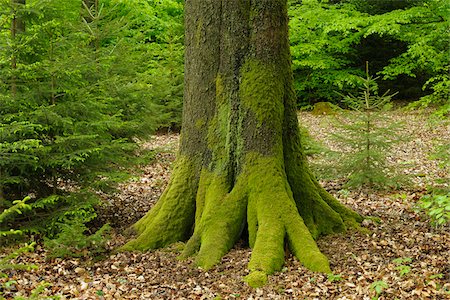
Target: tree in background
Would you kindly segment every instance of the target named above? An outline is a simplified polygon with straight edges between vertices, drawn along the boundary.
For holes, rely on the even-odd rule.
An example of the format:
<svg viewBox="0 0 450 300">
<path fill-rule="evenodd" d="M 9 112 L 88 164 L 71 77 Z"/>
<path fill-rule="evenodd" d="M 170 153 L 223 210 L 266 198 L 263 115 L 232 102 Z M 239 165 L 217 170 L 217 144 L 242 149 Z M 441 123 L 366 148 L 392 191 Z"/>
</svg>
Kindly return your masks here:
<svg viewBox="0 0 450 300">
<path fill-rule="evenodd" d="M 250 245 L 253 249 L 249 267 L 251 272 L 247 278 L 250 285 L 259 286 L 265 283 L 267 275 L 279 270 L 284 263 L 285 243 L 299 260 L 308 268 L 315 271 L 330 272 L 329 262 L 318 248 L 314 240 L 320 235 L 344 231 L 349 227 L 357 227 L 361 217 L 338 202 L 321 187 L 309 170 L 301 144 L 292 83 L 288 35 L 287 1 L 274 0 L 241 2 L 237 6 L 235 1 L 211 1 L 191 0 L 186 2 L 185 10 L 186 34 L 185 41 L 186 49 L 184 109 L 181 144 L 172 178 L 167 189 L 153 209 L 133 226 L 139 235 L 124 246 L 125 250 L 145 250 L 163 247 L 178 240 L 187 241 L 183 256 L 196 255 L 197 265 L 209 269 L 220 260 L 242 235 L 248 236 Z"/>
<path fill-rule="evenodd" d="M 356 0 L 328 1 L 307 0 L 303 1 L 291 1 L 290 14 L 291 50 L 293 58 L 294 82 L 300 105 L 306 105 L 321 101 L 337 102 L 334 89 L 344 93 L 353 92 L 358 88 L 358 76 L 364 76 L 364 65 L 366 60 L 371 63 L 373 73 L 381 76 L 380 88 L 400 91 L 398 98 L 416 100 L 422 97 L 421 104 L 445 104 L 449 97 L 448 58 L 449 41 L 448 36 L 448 17 L 450 13 L 450 4 L 444 0 L 423 1 L 419 0 L 396 0 L 376 1 Z M 443 108 L 442 113 L 448 110 L 448 106 Z"/>
<path fill-rule="evenodd" d="M 17 35 L 25 31 L 25 24 L 22 17 L 20 16 L 20 12 L 23 8 L 25 4 L 25 0 L 12 0 L 11 3 L 12 14 L 11 27 L 11 41 L 14 46 L 18 46 L 15 43 L 17 39 Z M 11 71 L 14 73 L 17 68 L 17 58 L 15 52 L 18 50 L 17 49 L 12 53 L 11 60 Z M 15 74 L 12 73 L 11 81 L 11 91 L 14 97 L 17 92 L 16 79 Z"/>
<path fill-rule="evenodd" d="M 343 101 L 352 111 L 348 123 L 342 123 L 338 125 L 342 132 L 333 135 L 333 139 L 342 145 L 341 149 L 348 149 L 344 155 L 338 159 L 340 167 L 337 168 L 342 173 L 348 175 L 348 180 L 345 186 L 356 188 L 365 188 L 367 200 L 370 196 L 369 191 L 375 189 L 386 189 L 394 187 L 398 184 L 399 178 L 395 178 L 397 173 L 396 168 L 389 164 L 387 160 L 387 156 L 393 145 L 401 141 L 401 124 L 392 120 L 383 115 L 383 112 L 392 105 L 391 100 L 397 93 L 389 94 L 389 90 L 381 95 L 377 92 L 376 79 L 369 75 L 369 68 L 367 62 L 366 71 L 366 78 L 360 78 L 363 83 L 363 87 L 361 91 L 358 95 L 343 95 Z M 336 169 L 336 165 L 331 168 Z"/>
</svg>

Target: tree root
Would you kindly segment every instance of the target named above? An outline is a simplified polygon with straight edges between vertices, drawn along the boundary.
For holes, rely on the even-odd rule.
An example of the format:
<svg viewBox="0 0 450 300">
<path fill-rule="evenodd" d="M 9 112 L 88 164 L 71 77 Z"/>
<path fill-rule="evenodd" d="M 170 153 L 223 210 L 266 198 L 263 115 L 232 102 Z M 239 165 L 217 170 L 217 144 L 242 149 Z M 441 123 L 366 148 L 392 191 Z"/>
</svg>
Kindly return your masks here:
<svg viewBox="0 0 450 300">
<path fill-rule="evenodd" d="M 306 203 L 303 199 L 297 200 L 288 181 L 282 160 L 251 152 L 246 157 L 243 169 L 234 184 L 230 183 L 226 176 L 202 169 L 198 180 L 192 179 L 193 168 L 188 159 L 180 158 L 174 171 L 174 177 L 166 191 L 153 209 L 134 226 L 139 235 L 124 246 L 122 250 L 143 250 L 159 248 L 175 242 L 188 240 L 181 256 L 186 257 L 195 255 L 197 265 L 205 269 L 213 267 L 231 249 L 242 234 L 246 221 L 248 226 L 249 242 L 252 252 L 249 266 L 250 273 L 246 278 L 248 285 L 255 287 L 265 284 L 267 276 L 281 269 L 285 259 L 285 243 L 304 266 L 313 271 L 331 273 L 327 258 L 321 253 L 314 239 L 319 234 L 340 232 L 360 221 L 360 216 L 338 202 L 312 180 L 301 183 L 311 190 L 301 195 L 311 197 Z M 304 215 L 311 216 L 309 226 L 303 221 L 302 214 L 303 209 L 314 209 Z"/>
<path fill-rule="evenodd" d="M 165 191 L 155 206 L 146 215 L 133 225 L 132 229 L 139 235 L 136 238 L 130 241 L 119 249 L 119 251 L 143 250 L 155 249 L 163 247 L 175 242 L 185 240 L 189 237 L 194 223 L 195 203 L 198 181 L 194 175 L 196 171 L 195 165 L 193 161 L 185 157 L 179 157 L 173 171 L 174 175 Z"/>
</svg>

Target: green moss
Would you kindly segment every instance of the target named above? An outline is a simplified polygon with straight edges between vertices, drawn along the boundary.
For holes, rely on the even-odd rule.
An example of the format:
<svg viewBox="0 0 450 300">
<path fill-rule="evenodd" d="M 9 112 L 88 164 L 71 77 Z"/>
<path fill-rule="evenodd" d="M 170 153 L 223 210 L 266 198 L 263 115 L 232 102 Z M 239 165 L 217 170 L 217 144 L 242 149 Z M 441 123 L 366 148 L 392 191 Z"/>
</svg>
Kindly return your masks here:
<svg viewBox="0 0 450 300">
<path fill-rule="evenodd" d="M 210 172 L 203 168 L 201 172 L 198 188 L 196 198 L 196 207 L 195 220 L 195 224 L 199 224 L 204 210 L 205 205 L 207 188 L 210 186 L 212 178 L 210 175 Z"/>
<path fill-rule="evenodd" d="M 286 240 L 292 252 L 304 266 L 314 271 L 331 272 L 327 258 L 319 250 L 310 231 L 299 214 L 297 209 L 308 209 L 318 231 L 323 232 L 335 232 L 342 222 L 336 222 L 342 216 L 356 221 L 358 215 L 340 204 L 323 190 L 310 176 L 307 169 L 298 169 L 301 187 L 311 190 L 309 207 L 297 207 L 291 187 L 287 179 L 284 163 L 285 157 L 281 151 L 275 151 L 274 155 L 264 155 L 254 152 L 247 153 L 243 162 L 243 168 L 233 187 L 225 171 L 219 167 L 213 171 L 203 168 L 200 174 L 198 184 L 191 184 L 193 162 L 187 158 L 180 157 L 174 172 L 174 177 L 165 193 L 153 211 L 136 224 L 135 228 L 141 233 L 137 238 L 126 245 L 124 249 L 149 249 L 163 246 L 186 237 L 192 227 L 192 221 L 194 213 L 191 200 L 186 199 L 187 194 L 189 199 L 196 198 L 195 225 L 194 232 L 183 251 L 183 257 L 197 253 L 196 263 L 207 270 L 220 261 L 221 257 L 231 249 L 242 232 L 244 221 L 247 217 L 250 244 L 253 249 L 249 267 L 251 273 L 245 280 L 252 286 L 260 286 L 266 283 L 266 276 L 280 270 L 284 262 L 284 252 Z M 176 209 L 180 204 L 185 210 Z"/>
<path fill-rule="evenodd" d="M 203 33 L 204 28 L 203 19 L 199 19 L 197 23 L 197 25 L 195 35 L 195 43 L 197 47 L 199 47 L 201 43 L 202 31 Z"/>
<path fill-rule="evenodd" d="M 225 104 L 227 99 L 225 93 L 225 89 L 223 79 L 221 75 L 219 73 L 216 77 L 216 102 L 219 106 Z"/>
<path fill-rule="evenodd" d="M 248 283 L 247 284 L 252 287 L 255 288 L 261 287 L 267 284 L 267 275 L 265 272 L 259 271 L 254 271 L 247 275 L 244 280 Z"/>
<path fill-rule="evenodd" d="M 177 160 L 174 170 L 173 176 L 168 187 L 163 194 L 154 208 L 149 211 L 145 216 L 134 225 L 134 229 L 140 234 L 135 238 L 124 245 L 121 250 L 148 250 L 163 247 L 175 242 L 186 239 L 194 222 L 195 204 L 195 198 L 198 181 L 197 177 L 191 175 L 196 173 L 194 160 L 188 157 L 181 156 Z"/>
<path fill-rule="evenodd" d="M 231 249 L 239 237 L 243 227 L 247 203 L 245 186 L 242 181 L 238 181 L 231 192 L 227 193 L 230 188 L 226 177 L 209 171 L 207 175 L 210 179 L 209 185 L 205 187 L 206 191 L 205 196 L 206 202 L 200 220 L 196 225 L 195 232 L 201 233 L 201 244 L 196 263 L 204 269 L 208 269 L 220 261 L 221 257 Z"/>
<path fill-rule="evenodd" d="M 359 228 L 362 221 L 364 218 L 354 211 L 342 204 L 336 199 L 332 196 L 316 181 L 315 182 L 316 187 L 324 201 L 335 211 L 340 214 L 346 226 L 350 228 Z"/>
<path fill-rule="evenodd" d="M 197 119 L 195 123 L 195 127 L 199 130 L 206 126 L 206 120 L 204 118 L 201 118 Z"/>
<path fill-rule="evenodd" d="M 336 110 L 339 108 L 337 106 L 329 102 L 319 102 L 315 104 L 313 110 L 312 109 L 312 114 L 317 115 L 332 115 L 336 114 Z"/>
<path fill-rule="evenodd" d="M 298 214 L 290 214 L 291 222 L 288 223 L 286 228 L 287 232 L 289 246 L 291 251 L 305 267 L 313 271 L 327 273 L 331 272 L 328 260 L 325 255 L 321 253 L 308 229 L 301 218 Z"/>
<path fill-rule="evenodd" d="M 210 169 L 224 171 L 229 162 L 230 157 L 230 116 L 231 112 L 229 103 L 228 103 L 222 78 L 219 73 L 216 78 L 216 113 L 208 125 L 208 132 L 207 137 L 208 147 L 211 151 L 213 155 L 213 160 L 212 158 L 213 165 L 210 166 Z"/>
<path fill-rule="evenodd" d="M 257 230 L 252 235 L 256 236 L 249 266 L 250 271 L 259 271 L 269 274 L 281 269 L 284 262 L 284 242 L 287 234 L 289 244 L 295 256 L 306 266 L 316 271 L 325 272 L 329 271 L 328 261 L 318 248 L 311 234 L 298 213 L 285 175 L 283 161 L 274 157 L 269 157 L 254 153 L 249 153 L 246 158 L 245 169 L 244 173 L 247 178 L 247 187 L 249 191 L 249 210 L 256 210 L 256 214 L 248 212 L 249 217 L 257 219 L 249 219 L 249 231 Z M 250 226 L 250 222 L 259 226 Z"/>
<path fill-rule="evenodd" d="M 254 113 L 261 126 L 264 122 L 271 126 L 276 126 L 280 133 L 284 109 L 284 78 L 275 65 L 268 65 L 258 61 L 249 59 L 242 67 L 241 72 L 240 97 L 243 107 Z"/>
<path fill-rule="evenodd" d="M 357 227 L 361 219 L 359 215 L 350 209 L 340 203 L 323 189 L 310 171 L 305 158 L 302 154 L 299 132 L 297 126 L 296 135 L 284 138 L 284 155 L 286 162 L 286 171 L 290 185 L 292 188 L 297 208 L 305 223 L 314 238 L 323 235 L 343 232 L 350 227 Z"/>
<path fill-rule="evenodd" d="M 217 107 L 215 115 L 208 124 L 207 144 L 213 156 L 211 164 L 195 171 L 191 159 L 180 157 L 168 188 L 153 210 L 133 227 L 141 234 L 136 239 L 128 243 L 124 248 L 129 249 L 150 249 L 160 247 L 176 241 L 185 239 L 195 225 L 193 234 L 185 246 L 182 257 L 186 257 L 197 253 L 196 262 L 200 267 L 208 269 L 215 265 L 233 246 L 243 230 L 244 222 L 247 218 L 250 245 L 253 249 L 249 267 L 251 273 L 245 280 L 252 286 L 260 286 L 266 283 L 267 275 L 279 271 L 284 263 L 285 243 L 287 242 L 292 252 L 304 266 L 314 271 L 331 272 L 327 258 L 319 250 L 314 240 L 319 234 L 326 234 L 345 230 L 347 224 L 357 223 L 359 215 L 343 206 L 321 188 L 308 169 L 299 146 L 295 144 L 283 145 L 282 141 L 276 141 L 270 156 L 254 152 L 247 153 L 242 161 L 242 168 L 233 186 L 229 176 L 230 156 L 230 106 L 224 95 L 226 91 L 221 76 L 216 77 L 216 93 Z M 258 85 L 268 85 L 267 79 L 276 80 L 270 76 L 253 79 L 254 86 L 250 82 L 254 70 L 273 71 L 254 61 L 245 65 L 248 70 L 244 72 L 240 95 L 243 99 L 244 111 L 252 112 L 261 126 L 274 126 L 281 130 L 284 116 L 283 92 L 276 90 L 271 96 L 268 91 L 261 93 L 255 92 Z M 198 181 L 192 180 L 192 174 L 200 174 Z M 271 97 L 275 97 L 274 104 L 269 101 Z M 240 151 L 244 151 L 243 147 L 235 147 Z M 300 195 L 302 200 L 295 202 Z M 241 153 L 234 154 L 239 157 Z"/>
<path fill-rule="evenodd" d="M 195 232 L 188 241 L 185 246 L 183 250 L 183 251 L 179 257 L 180 259 L 184 259 L 189 257 L 197 253 L 200 247 L 201 242 L 199 234 L 196 232 Z"/>
<path fill-rule="evenodd" d="M 248 203 L 247 212 L 247 221 L 248 229 L 249 247 L 254 248 L 255 243 L 258 230 L 258 226 L 257 211 L 256 206 L 257 202 L 256 201 L 252 201 Z"/>
</svg>

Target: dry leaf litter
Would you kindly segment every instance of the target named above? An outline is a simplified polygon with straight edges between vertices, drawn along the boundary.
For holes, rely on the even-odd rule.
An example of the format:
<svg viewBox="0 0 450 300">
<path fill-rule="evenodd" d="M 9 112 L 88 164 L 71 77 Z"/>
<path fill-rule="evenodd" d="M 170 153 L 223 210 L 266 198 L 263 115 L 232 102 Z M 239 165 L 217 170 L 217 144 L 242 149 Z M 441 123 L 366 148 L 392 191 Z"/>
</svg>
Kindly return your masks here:
<svg viewBox="0 0 450 300">
<path fill-rule="evenodd" d="M 405 134 L 413 138 L 396 147 L 389 158 L 393 161 L 409 163 L 404 172 L 412 174 L 413 185 L 404 190 L 371 194 L 369 198 L 363 193 L 354 192 L 340 193 L 342 183 L 338 181 L 322 182 L 327 189 L 344 203 L 363 215 L 377 217 L 380 222 L 367 218 L 362 225 L 370 230 L 370 234 L 351 231 L 345 234 L 323 237 L 318 240 L 319 247 L 330 260 L 334 276 L 310 272 L 290 255 L 286 259 L 286 263 L 281 271 L 269 277 L 266 287 L 255 289 L 248 287 L 242 280 L 248 274 L 247 265 L 252 251 L 240 243 L 227 254 L 217 266 L 207 272 L 195 267 L 192 260 L 177 260 L 182 245 L 176 244 L 166 249 L 142 253 L 111 253 L 106 259 L 99 261 L 80 259 L 60 259 L 46 260 L 46 250 L 38 246 L 35 252 L 22 255 L 16 262 L 38 265 L 38 269 L 30 271 L 12 271 L 10 275 L 17 281 L 4 295 L 8 299 L 21 295 L 26 297 L 42 281 L 52 284 L 42 295 L 59 295 L 61 299 L 339 299 L 373 299 L 376 295 L 372 286 L 374 282 L 384 282 L 388 286 L 378 295 L 380 299 L 450 299 L 450 235 L 448 227 L 436 228 L 421 214 L 414 211 L 414 205 L 425 191 L 426 186 L 436 179 L 447 176 L 428 156 L 437 140 L 449 139 L 448 123 L 430 124 L 426 115 L 415 112 L 394 112 L 392 117 L 406 123 Z M 121 192 L 106 199 L 99 213 L 102 219 L 111 223 L 116 228 L 109 246 L 112 250 L 126 242 L 126 238 L 120 232 L 144 215 L 155 203 L 167 184 L 179 139 L 178 134 L 157 135 L 141 146 L 158 151 L 157 157 L 148 165 L 143 167 L 143 173 L 137 178 L 119 186 Z M 300 121 L 308 127 L 311 135 L 331 148 L 336 147 L 328 136 L 336 130 L 330 116 L 313 116 L 308 113 L 300 113 Z M 397 263 L 393 260 L 399 258 L 411 258 L 411 262 Z M 409 272 L 402 274 L 400 265 L 405 265 Z"/>
</svg>

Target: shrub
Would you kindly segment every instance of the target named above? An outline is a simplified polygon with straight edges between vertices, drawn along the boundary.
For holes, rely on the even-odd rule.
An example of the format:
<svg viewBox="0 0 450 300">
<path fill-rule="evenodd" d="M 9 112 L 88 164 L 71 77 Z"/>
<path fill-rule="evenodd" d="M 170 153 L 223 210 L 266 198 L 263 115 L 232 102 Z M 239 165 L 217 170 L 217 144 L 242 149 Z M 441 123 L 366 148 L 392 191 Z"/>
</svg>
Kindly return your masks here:
<svg viewBox="0 0 450 300">
<path fill-rule="evenodd" d="M 450 223 L 450 193 L 436 192 L 432 192 L 432 193 L 424 196 L 420 199 L 419 206 L 423 211 L 425 211 L 430 218 L 433 224 L 437 226 L 441 226 Z"/>
<path fill-rule="evenodd" d="M 373 78 L 369 75 L 367 66 L 366 78 L 360 78 L 364 87 L 358 96 L 348 95 L 343 97 L 343 102 L 352 110 L 351 115 L 351 119 L 346 123 L 339 124 L 341 132 L 332 136 L 341 146 L 344 150 L 341 154 L 342 158 L 339 171 L 348 176 L 347 187 L 361 187 L 383 189 L 394 187 L 400 179 L 391 175 L 396 173 L 394 168 L 387 163 L 386 156 L 393 145 L 401 140 L 399 132 L 401 128 L 400 124 L 384 117 L 383 112 L 389 106 L 391 99 L 395 94 L 389 95 L 387 92 L 382 95 L 378 95 L 375 82 L 377 78 Z"/>
<path fill-rule="evenodd" d="M 106 247 L 109 236 L 110 227 L 108 224 L 104 225 L 94 233 L 90 235 L 85 234 L 89 229 L 81 222 L 75 222 L 71 224 L 64 223 L 60 224 L 61 230 L 56 239 L 45 239 L 44 245 L 49 251 L 47 256 L 51 258 L 58 257 L 62 258 L 73 257 L 95 257 L 100 256 L 107 251 Z"/>
<path fill-rule="evenodd" d="M 431 156 L 431 158 L 437 161 L 440 168 L 442 168 L 447 176 L 444 178 L 439 179 L 435 181 L 433 186 L 428 187 L 428 193 L 422 197 L 418 203 L 418 208 L 426 213 L 436 227 L 445 225 L 450 223 L 450 191 L 448 185 L 449 180 L 448 176 L 450 169 L 450 143 L 441 143 L 436 147 L 436 151 Z"/>
</svg>

